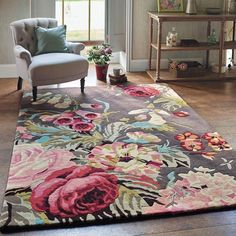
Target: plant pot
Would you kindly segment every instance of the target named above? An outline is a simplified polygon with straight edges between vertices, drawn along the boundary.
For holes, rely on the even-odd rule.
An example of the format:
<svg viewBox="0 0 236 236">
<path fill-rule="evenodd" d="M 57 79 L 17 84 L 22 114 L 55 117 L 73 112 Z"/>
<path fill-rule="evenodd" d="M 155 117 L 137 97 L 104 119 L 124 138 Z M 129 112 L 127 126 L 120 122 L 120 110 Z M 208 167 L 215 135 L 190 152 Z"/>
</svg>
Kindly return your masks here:
<svg viewBox="0 0 236 236">
<path fill-rule="evenodd" d="M 97 79 L 101 80 L 106 81 L 107 73 L 109 64 L 101 65 L 95 64 Z"/>
</svg>

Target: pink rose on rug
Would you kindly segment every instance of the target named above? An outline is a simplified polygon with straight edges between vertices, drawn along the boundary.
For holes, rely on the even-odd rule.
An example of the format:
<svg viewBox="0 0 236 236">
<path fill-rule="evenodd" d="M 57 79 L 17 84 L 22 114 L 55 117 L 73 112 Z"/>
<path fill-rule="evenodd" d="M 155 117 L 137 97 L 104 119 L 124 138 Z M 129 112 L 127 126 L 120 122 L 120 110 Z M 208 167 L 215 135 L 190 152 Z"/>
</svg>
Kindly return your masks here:
<svg viewBox="0 0 236 236">
<path fill-rule="evenodd" d="M 62 117 L 57 118 L 53 123 L 57 125 L 61 125 L 65 126 L 73 124 L 73 122 L 74 122 L 72 117 L 66 117 L 60 116 Z"/>
<path fill-rule="evenodd" d="M 48 115 L 44 115 L 40 116 L 40 119 L 45 122 L 50 122 L 55 121 L 53 120 L 60 118 L 60 117 L 67 118 L 65 117 L 69 118 L 73 118 L 74 114 L 73 112 L 64 112 L 60 114 Z"/>
<path fill-rule="evenodd" d="M 109 174 L 100 169 L 93 168 L 89 166 L 83 166 L 79 167 L 75 167 L 65 168 L 54 172 L 44 180 L 45 181 L 33 189 L 30 200 L 32 207 L 35 211 L 48 212 L 53 215 L 63 218 L 72 218 L 83 215 L 94 213 L 106 208 L 115 201 L 119 194 L 118 189 L 118 180 L 115 175 Z"/>
<path fill-rule="evenodd" d="M 34 137 L 32 135 L 28 134 L 22 134 L 21 138 L 24 139 L 30 140 Z"/>
<path fill-rule="evenodd" d="M 30 140 L 34 137 L 32 135 L 27 133 L 27 131 L 26 127 L 21 126 L 17 126 L 16 130 L 19 132 L 20 135 L 21 133 L 20 137 L 22 139 Z"/>
<path fill-rule="evenodd" d="M 74 112 L 78 115 L 79 115 L 88 120 L 94 120 L 100 118 L 101 118 L 101 114 L 88 111 L 78 110 Z"/>
<path fill-rule="evenodd" d="M 149 97 L 153 96 L 158 95 L 160 94 L 159 90 L 149 87 L 141 86 L 129 86 L 124 88 L 124 92 L 129 95 L 137 97 Z"/>
<path fill-rule="evenodd" d="M 16 131 L 17 131 L 22 134 L 26 133 L 27 131 L 26 127 L 21 126 L 17 126 Z"/>
<path fill-rule="evenodd" d="M 147 147 L 140 146 L 136 144 L 131 143 L 129 144 L 121 142 L 117 142 L 112 144 L 107 144 L 100 146 L 96 146 L 91 152 L 88 156 L 89 164 L 97 168 L 101 168 L 107 170 L 112 170 L 120 172 L 128 173 L 136 175 L 146 175 L 153 176 L 154 178 L 158 175 L 160 168 L 163 164 L 159 153 L 152 149 Z"/>
<path fill-rule="evenodd" d="M 56 170 L 61 168 L 75 166 L 75 162 L 69 161 L 76 157 L 70 152 L 65 150 L 59 149 L 49 150 L 45 150 L 39 145 L 25 144 L 20 145 L 16 145 L 13 154 L 10 168 L 8 184 L 7 189 L 24 188 L 37 185 L 41 181 L 42 181 L 49 175 Z"/>
<path fill-rule="evenodd" d="M 236 181 L 234 176 L 225 175 L 221 173 L 216 173 L 212 174 L 208 173 L 190 171 L 186 174 L 178 174 L 183 180 L 177 180 L 174 184 L 168 185 L 166 189 L 159 190 L 160 197 L 157 198 L 157 203 L 150 207 L 145 207 L 144 212 L 150 214 L 156 213 L 171 212 L 177 212 L 184 211 L 197 210 L 207 208 L 212 208 L 220 206 L 224 206 L 235 205 L 236 201 Z"/>
<path fill-rule="evenodd" d="M 74 123 L 72 127 L 72 129 L 78 132 L 88 132 L 93 130 L 95 126 L 91 123 L 81 122 L 76 122 L 78 123 Z"/>
</svg>

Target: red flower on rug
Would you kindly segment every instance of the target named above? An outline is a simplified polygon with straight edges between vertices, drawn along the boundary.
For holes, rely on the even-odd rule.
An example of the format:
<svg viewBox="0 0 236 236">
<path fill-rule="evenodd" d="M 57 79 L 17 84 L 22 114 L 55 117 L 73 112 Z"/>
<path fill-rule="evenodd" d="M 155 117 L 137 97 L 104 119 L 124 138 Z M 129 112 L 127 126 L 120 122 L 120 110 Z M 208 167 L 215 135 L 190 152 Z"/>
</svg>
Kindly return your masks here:
<svg viewBox="0 0 236 236">
<path fill-rule="evenodd" d="M 201 138 L 197 135 L 190 132 L 185 132 L 185 133 L 174 136 L 176 137 L 174 138 L 180 141 L 188 139 L 197 139 Z"/>
<path fill-rule="evenodd" d="M 93 130 L 95 126 L 91 123 L 82 122 L 78 122 L 74 124 L 73 125 L 72 127 L 75 131 L 80 132 L 88 132 L 92 130 L 92 128 Z"/>
<path fill-rule="evenodd" d="M 189 116 L 189 113 L 184 111 L 180 111 L 176 112 L 173 112 L 174 115 L 180 117 L 185 117 Z"/>
<path fill-rule="evenodd" d="M 101 118 L 101 114 L 100 113 L 96 113 L 88 111 L 80 110 L 78 110 L 74 112 L 78 115 L 79 115 L 85 119 L 89 120 L 93 120 Z"/>
<path fill-rule="evenodd" d="M 119 194 L 118 189 L 118 180 L 115 175 L 109 174 L 100 169 L 87 166 L 81 166 L 79 167 L 75 167 L 67 168 L 56 171 L 46 178 L 45 181 L 33 189 L 30 201 L 33 209 L 40 212 L 48 212 L 55 216 L 63 218 L 72 218 L 83 215 L 94 213 L 106 208 L 115 201 Z"/>
<path fill-rule="evenodd" d="M 204 149 L 203 143 L 202 142 L 199 136 L 190 132 L 185 132 L 185 133 L 174 136 L 176 137 L 174 138 L 181 142 L 180 143 L 181 147 L 188 151 L 192 151 L 196 152 Z"/>
<path fill-rule="evenodd" d="M 129 87 L 125 87 L 124 90 L 125 93 L 131 96 L 140 97 L 149 97 L 153 96 L 158 95 L 160 94 L 159 90 L 155 89 L 155 88 L 140 86 L 127 86 Z"/>
<path fill-rule="evenodd" d="M 203 139 L 207 140 L 208 141 L 208 145 L 212 147 L 215 151 L 228 150 L 232 149 L 231 148 L 230 146 L 223 137 L 216 132 L 212 133 L 207 133 L 203 135 Z"/>
<path fill-rule="evenodd" d="M 65 126 L 73 124 L 73 118 L 71 117 L 60 117 L 56 119 L 53 123 L 57 125 L 65 125 Z"/>
</svg>

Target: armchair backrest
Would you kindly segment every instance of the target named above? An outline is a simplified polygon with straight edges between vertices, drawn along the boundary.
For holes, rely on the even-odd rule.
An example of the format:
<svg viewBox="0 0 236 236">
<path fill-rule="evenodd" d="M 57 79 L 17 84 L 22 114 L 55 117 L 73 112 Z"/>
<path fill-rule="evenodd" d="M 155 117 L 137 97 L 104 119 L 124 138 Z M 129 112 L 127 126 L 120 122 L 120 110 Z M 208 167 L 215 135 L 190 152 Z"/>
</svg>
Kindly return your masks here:
<svg viewBox="0 0 236 236">
<path fill-rule="evenodd" d="M 34 56 L 36 51 L 37 51 L 37 41 L 35 31 L 35 27 L 39 26 L 45 28 L 52 28 L 57 26 L 57 20 L 52 18 L 31 18 L 27 19 L 24 19 L 12 22 L 10 25 L 13 37 L 14 45 L 20 45 L 29 51 L 30 51 L 31 55 Z"/>
</svg>

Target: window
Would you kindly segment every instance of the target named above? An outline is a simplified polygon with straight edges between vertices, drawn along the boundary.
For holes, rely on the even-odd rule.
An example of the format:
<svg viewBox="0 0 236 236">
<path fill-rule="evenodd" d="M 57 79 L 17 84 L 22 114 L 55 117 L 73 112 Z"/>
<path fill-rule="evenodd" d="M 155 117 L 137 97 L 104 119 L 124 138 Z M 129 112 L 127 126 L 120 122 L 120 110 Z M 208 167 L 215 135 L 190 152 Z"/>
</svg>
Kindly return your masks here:
<svg viewBox="0 0 236 236">
<path fill-rule="evenodd" d="M 90 44 L 96 43 L 103 42 L 105 38 L 105 0 L 56 0 L 56 17 L 61 24 L 67 24 L 67 40 L 72 41 L 78 41 Z"/>
</svg>

